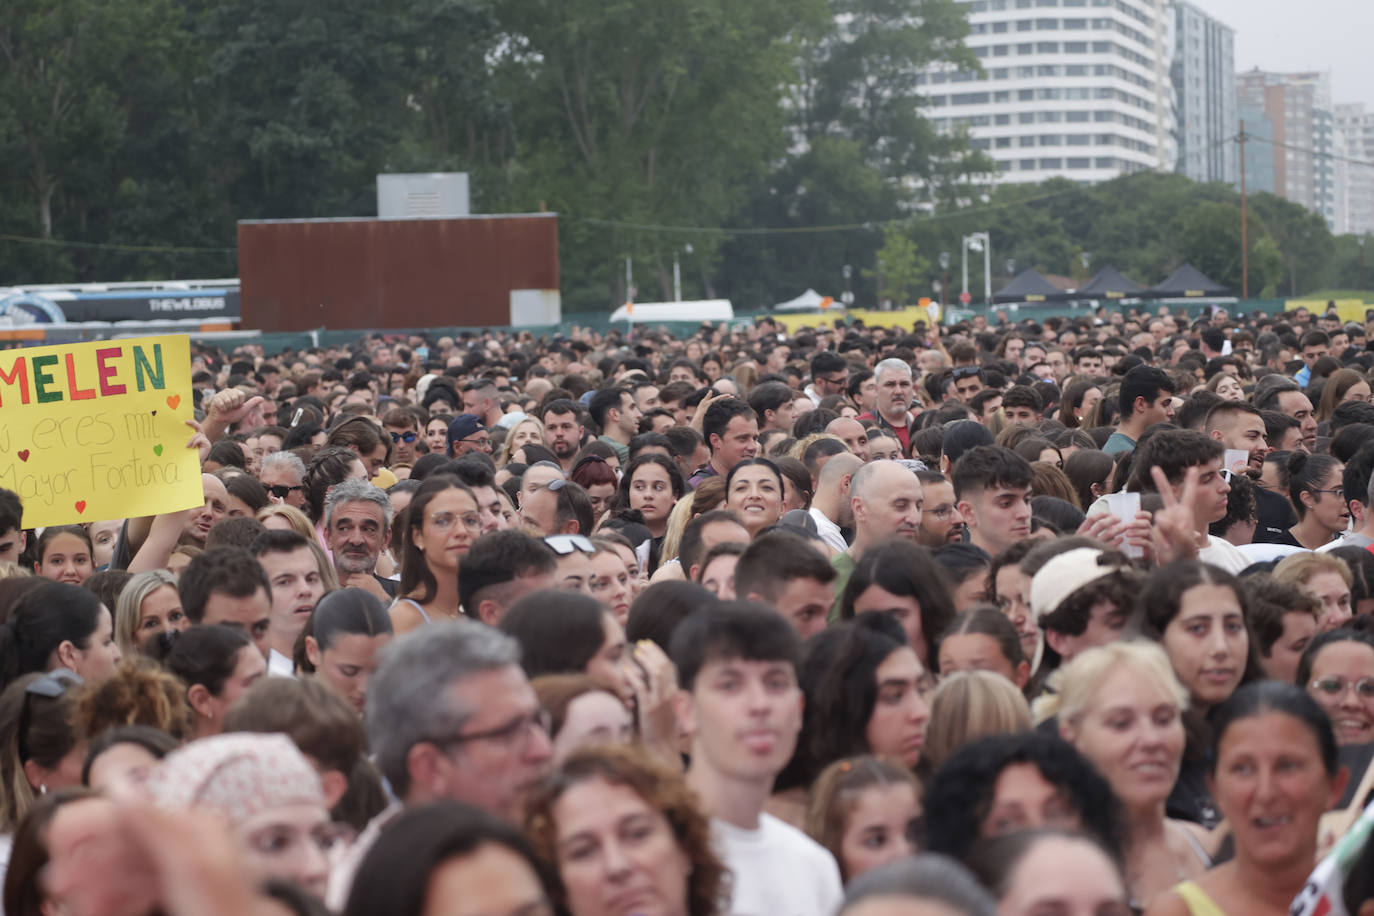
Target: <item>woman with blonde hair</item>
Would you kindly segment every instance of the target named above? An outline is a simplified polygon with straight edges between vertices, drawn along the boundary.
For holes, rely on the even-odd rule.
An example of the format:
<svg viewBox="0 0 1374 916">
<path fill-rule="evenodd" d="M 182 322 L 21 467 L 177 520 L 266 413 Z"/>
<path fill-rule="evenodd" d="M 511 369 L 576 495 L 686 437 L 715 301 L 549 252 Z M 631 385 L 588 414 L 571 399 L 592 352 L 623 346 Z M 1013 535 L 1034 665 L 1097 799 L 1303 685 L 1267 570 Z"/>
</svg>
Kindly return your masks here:
<svg viewBox="0 0 1374 916">
<path fill-rule="evenodd" d="M 1188 695 L 1163 648 L 1151 641 L 1114 642 L 1082 652 L 1051 676 L 1049 683 L 1052 692 L 1035 701 L 1037 719 L 1057 715 L 1060 735 L 1086 757 L 1106 779 L 1126 814 L 1124 862 L 1133 909 L 1143 909 L 1182 880 L 1196 879 L 1213 864 L 1203 841 L 1207 834 L 1196 825 L 1166 817 L 1166 804 L 1180 771 L 1186 737 L 1182 715 L 1188 704 Z"/>
<path fill-rule="evenodd" d="M 131 657 L 142 650 L 142 645 L 163 632 L 184 630 L 191 624 L 182 608 L 175 575 L 166 570 L 152 570 L 134 575 L 120 594 L 114 610 L 114 638 L 122 654 Z"/>
<path fill-rule="evenodd" d="M 316 531 L 308 516 L 297 508 L 284 504 L 271 504 L 259 510 L 254 517 L 269 530 L 292 530 L 313 541 L 316 537 Z"/>
<path fill-rule="evenodd" d="M 1297 586 L 1321 603 L 1317 629 L 1324 632 L 1346 625 L 1353 616 L 1351 590 L 1353 582 L 1352 572 L 1344 561 L 1328 553 L 1305 551 L 1287 556 L 1276 565 L 1272 577 L 1279 582 Z"/>
<path fill-rule="evenodd" d="M 924 757 L 933 771 L 961 747 L 981 737 L 1029 731 L 1032 726 L 1030 709 L 1024 697 L 1015 684 L 1000 674 L 982 670 L 970 670 L 953 674 L 943 679 L 931 697 L 929 721 L 926 730 Z"/>
<path fill-rule="evenodd" d="M 545 432 L 543 423 L 536 417 L 528 415 L 513 426 L 503 440 L 494 457 L 494 461 L 497 468 L 505 467 L 514 452 L 527 444 L 543 445 L 545 441 Z"/>
</svg>

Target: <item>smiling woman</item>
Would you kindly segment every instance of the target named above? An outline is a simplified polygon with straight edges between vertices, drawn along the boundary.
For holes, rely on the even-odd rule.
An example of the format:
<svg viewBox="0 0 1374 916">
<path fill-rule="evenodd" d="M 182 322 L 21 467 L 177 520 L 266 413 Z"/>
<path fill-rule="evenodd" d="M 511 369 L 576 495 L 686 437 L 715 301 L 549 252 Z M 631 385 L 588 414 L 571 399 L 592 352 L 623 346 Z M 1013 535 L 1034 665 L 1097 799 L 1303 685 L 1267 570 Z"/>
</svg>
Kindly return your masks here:
<svg viewBox="0 0 1374 916">
<path fill-rule="evenodd" d="M 1036 714 L 1057 713 L 1060 733 L 1102 773 L 1125 810 L 1128 823 L 1125 862 L 1132 900 L 1144 907 L 1183 878 L 1197 877 L 1211 864 L 1192 826 L 1165 817 L 1165 806 L 1179 773 L 1186 739 L 1181 715 L 1188 697 L 1162 648 L 1145 642 L 1118 642 L 1086 650 L 1050 678 L 1053 693 L 1037 701 Z"/>
<path fill-rule="evenodd" d="M 1335 735 L 1323 710 L 1296 686 L 1263 681 L 1241 689 L 1217 710 L 1210 760 L 1218 805 L 1230 824 L 1236 857 L 1193 881 L 1184 882 L 1147 910 L 1148 916 L 1169 916 L 1202 911 L 1199 906 L 1209 903 L 1216 912 L 1282 916 L 1305 885 L 1316 858 L 1319 819 L 1341 796 L 1347 774 L 1338 765 Z"/>
</svg>

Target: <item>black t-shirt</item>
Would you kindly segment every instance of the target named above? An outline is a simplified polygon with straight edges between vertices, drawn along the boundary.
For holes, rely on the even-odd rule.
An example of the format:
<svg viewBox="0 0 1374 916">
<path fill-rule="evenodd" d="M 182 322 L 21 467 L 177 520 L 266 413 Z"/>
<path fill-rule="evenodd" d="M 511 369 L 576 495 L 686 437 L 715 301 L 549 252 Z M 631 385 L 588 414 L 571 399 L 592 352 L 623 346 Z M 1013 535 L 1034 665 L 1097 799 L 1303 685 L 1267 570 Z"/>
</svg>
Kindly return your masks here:
<svg viewBox="0 0 1374 916">
<path fill-rule="evenodd" d="M 1253 489 L 1256 505 L 1256 511 L 1258 522 L 1253 539 L 1253 543 L 1296 544 L 1287 531 L 1298 522 L 1294 509 L 1290 503 L 1280 495 L 1255 485 Z"/>
</svg>

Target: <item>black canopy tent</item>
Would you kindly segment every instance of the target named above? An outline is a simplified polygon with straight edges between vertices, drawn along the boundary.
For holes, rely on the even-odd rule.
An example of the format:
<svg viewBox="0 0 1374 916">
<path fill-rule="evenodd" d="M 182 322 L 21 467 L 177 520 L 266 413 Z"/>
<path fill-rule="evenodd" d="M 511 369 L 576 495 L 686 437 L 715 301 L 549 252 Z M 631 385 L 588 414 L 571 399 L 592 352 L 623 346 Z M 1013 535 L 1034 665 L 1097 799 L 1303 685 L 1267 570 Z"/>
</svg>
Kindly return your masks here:
<svg viewBox="0 0 1374 916">
<path fill-rule="evenodd" d="M 1127 278 L 1113 267 L 1108 265 L 1099 270 L 1089 283 L 1075 292 L 1074 297 L 1082 299 L 1120 299 L 1141 297 L 1145 292 L 1145 287 Z"/>
<path fill-rule="evenodd" d="M 1068 298 L 1066 293 L 1053 285 L 1033 268 L 1028 268 L 1020 273 L 1004 287 L 993 295 L 992 300 L 995 304 L 1029 302 L 1063 301 Z"/>
<path fill-rule="evenodd" d="M 1232 293 L 1229 289 L 1211 280 L 1190 264 L 1183 264 L 1170 277 L 1146 291 L 1143 295 L 1160 299 L 1211 298 L 1231 297 Z"/>
</svg>

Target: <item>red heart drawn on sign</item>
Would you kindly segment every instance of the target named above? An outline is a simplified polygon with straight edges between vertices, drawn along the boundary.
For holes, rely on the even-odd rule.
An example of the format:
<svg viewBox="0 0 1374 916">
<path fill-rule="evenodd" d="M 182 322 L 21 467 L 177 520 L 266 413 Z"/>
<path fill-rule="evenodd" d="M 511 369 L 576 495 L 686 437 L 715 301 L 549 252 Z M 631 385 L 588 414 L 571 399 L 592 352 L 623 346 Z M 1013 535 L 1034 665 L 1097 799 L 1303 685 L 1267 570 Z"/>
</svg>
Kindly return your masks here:
<svg viewBox="0 0 1374 916">
<path fill-rule="evenodd" d="M 27 462 L 30 455 L 30 451 L 28 449 L 18 450 L 17 454 L 21 461 Z"/>
<path fill-rule="evenodd" d="M 174 395 L 166 398 L 166 402 L 170 408 L 174 410 L 178 407 L 181 400 L 180 395 Z"/>
<path fill-rule="evenodd" d="M 75 502 L 75 508 L 78 513 L 84 513 L 87 504 L 85 500 Z"/>
</svg>

